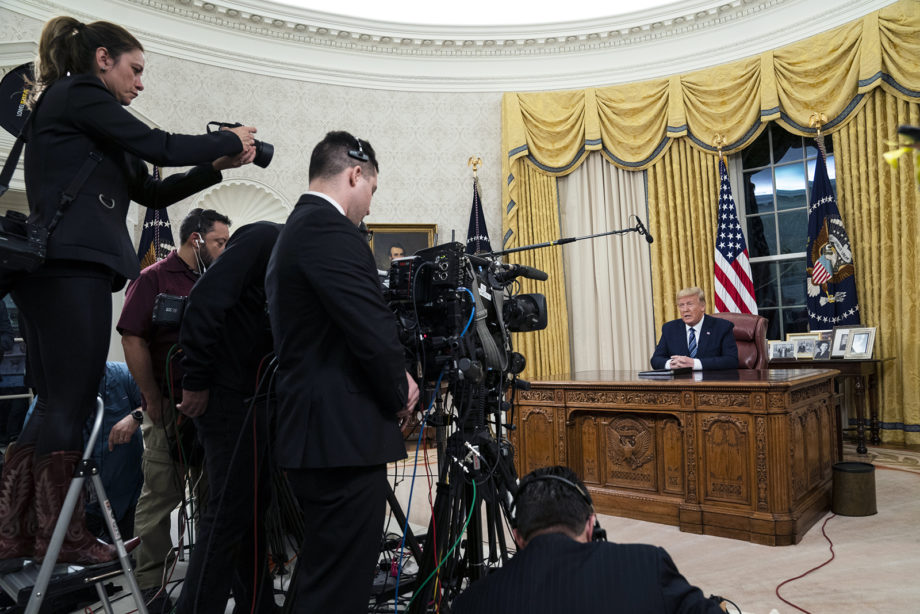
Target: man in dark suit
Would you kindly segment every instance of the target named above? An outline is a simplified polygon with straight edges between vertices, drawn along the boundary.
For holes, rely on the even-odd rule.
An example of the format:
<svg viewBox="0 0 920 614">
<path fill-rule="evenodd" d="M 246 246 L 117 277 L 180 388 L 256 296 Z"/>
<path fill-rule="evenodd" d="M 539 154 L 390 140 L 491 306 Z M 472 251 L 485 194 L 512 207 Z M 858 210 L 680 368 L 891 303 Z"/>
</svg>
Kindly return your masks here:
<svg viewBox="0 0 920 614">
<path fill-rule="evenodd" d="M 557 466 L 538 469 L 521 479 L 514 505 L 514 537 L 520 550 L 510 561 L 497 571 L 473 583 L 452 602 L 451 611 L 455 614 L 537 614 L 548 613 L 587 614 L 617 612 L 660 614 L 677 613 L 721 614 L 723 610 L 715 601 L 706 598 L 700 590 L 687 582 L 664 549 L 644 544 L 616 544 L 593 541 L 595 518 L 591 499 L 584 485 L 568 467 Z"/>
<path fill-rule="evenodd" d="M 666 323 L 662 328 L 662 333 L 651 360 L 652 367 L 656 369 L 690 367 L 695 370 L 738 369 L 738 352 L 733 332 L 734 324 L 725 320 L 705 315 L 706 302 L 703 292 L 698 286 L 681 290 L 677 295 L 677 305 L 680 318 Z"/>
<path fill-rule="evenodd" d="M 406 424 L 418 399 L 418 388 L 405 369 L 404 351 L 399 342 L 395 319 L 382 297 L 374 258 L 358 225 L 368 213 L 377 182 L 378 161 L 370 144 L 344 132 L 330 132 L 313 150 L 309 170 L 310 190 L 300 198 L 278 239 L 267 270 L 266 288 L 277 361 L 276 457 L 303 509 L 305 539 L 298 556 L 298 569 L 289 594 L 296 612 L 366 612 L 383 525 L 387 492 L 386 464 L 406 457 L 400 426 Z"/>
</svg>

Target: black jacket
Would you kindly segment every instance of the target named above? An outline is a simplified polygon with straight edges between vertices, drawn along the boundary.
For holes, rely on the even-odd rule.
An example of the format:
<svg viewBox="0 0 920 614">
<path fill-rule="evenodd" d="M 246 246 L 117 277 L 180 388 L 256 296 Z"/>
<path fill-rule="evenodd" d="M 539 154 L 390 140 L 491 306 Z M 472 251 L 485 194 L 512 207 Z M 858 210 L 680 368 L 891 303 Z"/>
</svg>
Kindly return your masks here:
<svg viewBox="0 0 920 614">
<path fill-rule="evenodd" d="M 195 285 L 190 294 L 178 341 L 183 349 L 183 388 L 190 390 L 205 390 L 217 384 L 247 394 L 253 394 L 261 360 L 273 350 L 267 310 L 264 279 L 270 255 L 283 225 L 269 222 L 258 222 L 241 227 L 234 232 L 224 251 Z M 268 372 L 268 363 L 264 363 L 262 375 Z"/>
<path fill-rule="evenodd" d="M 112 269 L 122 278 L 138 277 L 139 263 L 125 223 L 130 200 L 154 208 L 163 208 L 222 180 L 220 174 L 209 163 L 222 156 L 239 153 L 242 147 L 237 135 L 226 131 L 194 136 L 173 134 L 150 128 L 127 111 L 94 75 L 77 75 L 64 78 L 50 86 L 43 94 L 27 127 L 25 157 L 25 180 L 32 221 L 48 225 L 59 205 L 62 192 L 69 186 L 92 151 L 102 154 L 102 161 L 95 167 L 49 240 L 47 257 L 100 263 Z M 157 181 L 151 177 L 144 160 L 160 166 L 200 165 L 185 173 Z"/>
<path fill-rule="evenodd" d="M 738 369 L 738 352 L 733 330 L 735 324 L 723 319 L 704 315 L 697 346 L 697 356 L 704 370 Z M 658 369 L 663 368 L 672 355 L 689 356 L 686 325 L 680 318 L 663 324 L 661 337 L 650 361 L 653 368 Z"/>
<path fill-rule="evenodd" d="M 558 532 L 535 537 L 501 569 L 475 582 L 452 603 L 451 610 L 454 614 L 597 614 L 618 612 L 634 614 L 722 614 L 721 608 L 685 579 L 679 572 L 667 552 L 661 548 L 642 544 L 580 543 Z"/>
<path fill-rule="evenodd" d="M 277 373 L 276 458 L 283 468 L 312 468 L 379 465 L 406 457 L 405 447 L 395 416 L 406 404 L 408 387 L 405 372 L 404 351 L 398 340 L 395 319 L 382 297 L 373 256 L 360 230 L 326 200 L 316 195 L 303 195 L 281 231 L 269 264 L 266 285 L 272 330 L 279 364 Z"/>
</svg>

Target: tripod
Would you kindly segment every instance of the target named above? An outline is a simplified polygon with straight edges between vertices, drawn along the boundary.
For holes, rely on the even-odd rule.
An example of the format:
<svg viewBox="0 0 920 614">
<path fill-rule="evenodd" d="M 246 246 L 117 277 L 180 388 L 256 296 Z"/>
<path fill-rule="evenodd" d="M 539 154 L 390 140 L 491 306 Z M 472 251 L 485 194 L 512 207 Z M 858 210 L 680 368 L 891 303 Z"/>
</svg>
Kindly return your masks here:
<svg viewBox="0 0 920 614">
<path fill-rule="evenodd" d="M 508 561 L 510 553 L 505 534 L 505 519 L 510 516 L 510 505 L 517 483 L 511 445 L 501 437 L 500 411 L 494 411 L 496 435 L 492 434 L 484 420 L 472 418 L 445 439 L 443 451 L 439 446 L 439 476 L 433 514 L 428 531 L 412 598 L 408 607 L 410 614 L 424 613 L 431 604 L 442 610 L 464 588 L 464 581 L 473 582 L 484 576 L 490 566 Z"/>
</svg>

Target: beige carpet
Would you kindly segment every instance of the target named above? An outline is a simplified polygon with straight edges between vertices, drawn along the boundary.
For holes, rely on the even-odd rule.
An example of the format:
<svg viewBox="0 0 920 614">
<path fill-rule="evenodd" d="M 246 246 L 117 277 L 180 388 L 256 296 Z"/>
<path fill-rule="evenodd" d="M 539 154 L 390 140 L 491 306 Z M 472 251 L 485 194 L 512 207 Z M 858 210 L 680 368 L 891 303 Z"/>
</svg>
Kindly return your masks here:
<svg viewBox="0 0 920 614">
<path fill-rule="evenodd" d="M 780 594 L 803 610 L 813 613 L 855 614 L 920 612 L 920 453 L 870 447 L 868 456 L 858 457 L 853 446 L 845 446 L 845 459 L 873 462 L 876 466 L 876 494 L 878 514 L 866 517 L 827 516 L 816 524 L 797 545 L 781 547 L 762 546 L 731 539 L 682 533 L 675 527 L 610 516 L 600 516 L 600 523 L 607 531 L 609 541 L 653 543 L 667 549 L 684 575 L 707 594 L 719 594 L 738 604 L 745 614 L 795 613 L 800 610 L 781 601 L 774 593 L 777 585 L 825 562 L 831 555 L 828 542 L 822 534 L 822 524 L 833 544 L 836 555 L 832 562 L 803 578 L 785 585 Z M 410 516 L 412 524 L 427 525 L 428 504 L 424 464 L 420 461 Z M 407 480 L 396 489 L 403 504 L 409 498 Z M 411 465 L 400 467 L 411 477 Z"/>
</svg>

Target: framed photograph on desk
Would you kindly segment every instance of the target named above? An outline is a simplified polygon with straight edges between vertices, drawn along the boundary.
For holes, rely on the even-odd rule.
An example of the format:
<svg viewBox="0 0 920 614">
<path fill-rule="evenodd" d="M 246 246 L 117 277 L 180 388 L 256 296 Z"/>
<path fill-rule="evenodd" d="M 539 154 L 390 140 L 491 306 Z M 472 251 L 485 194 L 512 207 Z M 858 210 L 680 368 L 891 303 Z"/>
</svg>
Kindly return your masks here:
<svg viewBox="0 0 920 614">
<path fill-rule="evenodd" d="M 874 327 L 868 327 L 864 328 L 850 328 L 846 346 L 845 359 L 871 359 L 873 350 L 876 328 Z"/>
<path fill-rule="evenodd" d="M 768 341 L 770 359 L 795 359 L 794 344 L 791 342 L 775 340 Z"/>
<path fill-rule="evenodd" d="M 794 343 L 794 353 L 796 359 L 813 359 L 817 342 L 820 338 L 820 334 L 816 333 L 787 333 L 785 341 Z"/>
<path fill-rule="evenodd" d="M 833 339 L 831 349 L 831 358 L 843 358 L 846 353 L 847 343 L 849 336 L 849 332 L 852 328 L 847 326 L 848 327 L 835 327 L 833 330 Z"/>
</svg>

